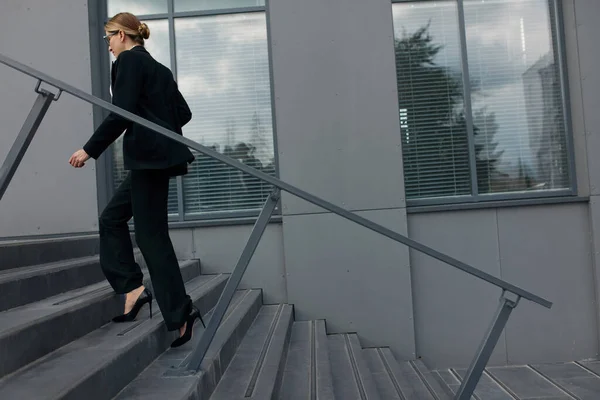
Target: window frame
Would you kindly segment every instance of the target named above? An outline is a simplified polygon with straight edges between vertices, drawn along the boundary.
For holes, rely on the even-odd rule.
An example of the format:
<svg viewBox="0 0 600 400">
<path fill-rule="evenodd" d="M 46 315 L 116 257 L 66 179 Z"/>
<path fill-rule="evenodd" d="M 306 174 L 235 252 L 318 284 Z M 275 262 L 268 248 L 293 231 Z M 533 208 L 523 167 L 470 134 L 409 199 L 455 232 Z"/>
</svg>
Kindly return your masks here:
<svg viewBox="0 0 600 400">
<path fill-rule="evenodd" d="M 136 15 L 141 21 L 168 20 L 169 34 L 171 70 L 177 80 L 177 66 L 175 28 L 175 18 L 205 17 L 247 13 L 265 13 L 267 36 L 267 46 L 269 69 L 269 83 L 270 89 L 275 173 L 275 177 L 280 178 L 279 155 L 278 150 L 272 60 L 270 27 L 268 7 L 269 0 L 265 0 L 265 6 L 256 6 L 225 9 L 175 12 L 175 0 L 165 0 L 167 4 L 167 13 L 143 15 Z M 103 26 L 108 19 L 108 0 L 89 0 L 90 43 L 92 72 L 92 94 L 110 102 L 109 84 L 110 70 L 109 56 L 102 38 Z M 169 215 L 169 223 L 199 222 L 224 221 L 227 225 L 227 221 L 236 220 L 245 221 L 249 218 L 257 217 L 261 210 L 244 210 L 222 211 L 198 214 L 186 215 L 184 204 L 184 192 L 183 177 L 179 175 L 176 179 L 177 186 L 178 212 L 174 215 Z M 99 159 L 97 163 L 98 201 L 99 215 L 107 204 L 116 189 L 113 180 L 113 151 L 106 151 Z M 94 130 L 110 114 L 105 110 L 94 107 Z M 281 202 L 279 202 L 273 214 L 276 220 L 281 214 Z"/>
<path fill-rule="evenodd" d="M 570 91 L 569 87 L 565 44 L 564 17 L 560 0 L 545 0 L 549 11 L 554 14 L 553 28 L 556 36 L 549 32 L 553 39 L 552 45 L 555 47 L 559 72 L 561 104 L 564 117 L 564 126 L 568 164 L 568 171 L 569 187 L 564 189 L 526 192 L 510 192 L 481 194 L 478 189 L 472 107 L 471 97 L 472 93 L 470 85 L 466 27 L 464 9 L 464 0 L 454 0 L 457 4 L 457 12 L 460 46 L 461 70 L 463 78 L 463 85 L 468 144 L 471 187 L 472 194 L 460 196 L 437 197 L 406 199 L 407 207 L 420 207 L 466 204 L 484 204 L 488 202 L 496 205 L 502 201 L 538 200 L 569 197 L 577 199 L 578 191 L 571 109 L 569 95 Z M 399 3 L 418 3 L 433 2 L 437 0 L 391 0 L 393 14 L 393 5 Z"/>
</svg>

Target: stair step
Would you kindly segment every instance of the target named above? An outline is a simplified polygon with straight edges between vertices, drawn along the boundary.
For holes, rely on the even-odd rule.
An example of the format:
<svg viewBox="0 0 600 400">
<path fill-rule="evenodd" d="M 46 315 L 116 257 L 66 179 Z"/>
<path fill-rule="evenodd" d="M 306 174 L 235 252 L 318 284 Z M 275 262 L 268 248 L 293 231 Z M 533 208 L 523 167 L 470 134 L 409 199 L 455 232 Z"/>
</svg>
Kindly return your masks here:
<svg viewBox="0 0 600 400">
<path fill-rule="evenodd" d="M 165 373 L 169 371 L 174 371 L 179 367 L 187 365 L 188 358 L 200 339 L 203 327 L 199 324 L 194 326 L 194 336 L 191 344 L 174 349 L 170 349 L 165 352 L 117 396 L 114 400 L 136 399 L 153 400 L 184 400 L 208 399 L 214 390 L 234 355 L 245 334 L 253 322 L 262 304 L 261 290 L 238 290 L 235 294 L 222 322 L 218 329 L 205 358 L 202 364 L 202 372 L 198 374 L 186 375 L 177 375 Z M 205 319 L 208 324 L 214 310 L 207 314 Z"/>
<path fill-rule="evenodd" d="M 56 237 L 44 239 L 14 240 L 5 240 L 0 242 L 0 270 L 12 269 L 22 267 L 48 263 L 75 258 L 89 257 L 99 254 L 99 236 L 94 234 L 89 235 Z"/>
<path fill-rule="evenodd" d="M 589 392 L 584 388 L 583 392 L 575 396 L 571 396 L 558 386 L 556 381 L 551 379 L 547 376 L 542 375 L 538 369 L 542 369 L 544 367 L 533 368 L 527 364 L 520 366 L 513 366 L 491 367 L 487 368 L 486 373 L 490 375 L 496 382 L 501 382 L 503 386 L 514 398 L 521 399 L 529 398 L 566 400 L 575 398 L 580 399 L 598 399 L 598 392 Z M 559 373 L 559 376 L 573 377 L 573 371 L 564 370 Z M 572 390 L 576 388 L 577 384 L 568 387 Z M 547 368 L 552 369 L 558 368 L 555 365 Z M 581 375 L 581 371 L 577 371 L 577 375 Z"/>
<path fill-rule="evenodd" d="M 102 281 L 104 277 L 99 262 L 99 256 L 87 257 L 33 266 L 0 271 L 0 309 L 2 311 L 34 302 L 62 293 L 87 286 Z M 135 250 L 134 254 L 137 262 L 143 265 L 143 258 L 139 250 Z"/>
<path fill-rule="evenodd" d="M 360 400 L 373 400 L 380 399 L 375 383 L 362 354 L 362 350 L 357 334 L 336 334 L 328 336 L 328 343 L 335 394 L 336 398 L 347 400 L 359 399 Z"/>
<path fill-rule="evenodd" d="M 110 399 L 118 393 L 160 354 L 165 351 L 177 334 L 168 332 L 160 313 L 154 319 L 149 319 L 148 307 L 144 307 L 135 322 L 118 324 L 110 323 L 32 363 L 0 381 L 0 398 L 15 399 L 34 399 L 43 398 L 47 400 L 62 399 Z M 203 276 L 186 283 L 186 289 L 194 302 L 205 314 L 207 306 L 213 307 L 224 287 L 227 277 L 223 275 L 216 275 L 207 281 Z"/>
<path fill-rule="evenodd" d="M 114 316 L 122 312 L 123 308 L 122 296 L 115 296 L 113 290 L 107 282 L 101 282 L 96 284 L 72 291 L 24 306 L 0 313 L 0 377 L 7 375 L 45 355 L 89 333 L 107 323 Z M 199 261 L 192 260 L 179 263 L 182 274 L 187 281 L 199 275 Z M 146 278 L 145 285 L 151 287 L 148 277 L 147 271 L 143 271 Z M 208 275 L 205 279 L 211 279 Z"/>
<path fill-rule="evenodd" d="M 598 362 L 596 361 L 583 361 L 579 363 L 572 362 L 561 363 L 550 365 L 546 364 L 542 365 L 529 365 L 529 367 L 551 382 L 563 391 L 575 398 L 582 399 L 597 399 L 600 392 L 600 377 L 589 366 Z"/>
<path fill-rule="evenodd" d="M 494 400 L 514 400 L 514 398 L 491 378 L 488 374 L 484 372 L 481 377 L 473 396 L 472 399 L 479 398 L 477 399 Z M 452 393 L 456 393 L 458 390 L 467 371 L 466 369 L 454 369 L 452 370 L 437 370 L 438 373 L 449 387 Z"/>
<path fill-rule="evenodd" d="M 427 387 L 437 400 L 449 400 L 453 398 L 453 394 L 448 385 L 444 382 L 442 378 L 437 372 L 429 370 L 422 360 L 417 360 L 410 362 L 413 367 Z"/>
<path fill-rule="evenodd" d="M 279 387 L 288 344 L 291 331 L 293 307 L 282 303 L 281 305 L 263 306 L 239 347 L 230 364 L 211 397 L 211 400 L 229 400 L 250 398 L 259 400 L 276 398 Z"/>
<path fill-rule="evenodd" d="M 372 348 L 363 350 L 364 355 L 382 399 L 399 400 L 413 399 L 424 400 L 436 400 L 421 379 L 413 367 L 409 362 L 398 362 L 389 348 Z"/>
<path fill-rule="evenodd" d="M 333 381 L 329 359 L 325 321 L 309 321 L 295 322 L 292 327 L 290 342 L 279 399 L 284 400 L 334 400 Z"/>
</svg>

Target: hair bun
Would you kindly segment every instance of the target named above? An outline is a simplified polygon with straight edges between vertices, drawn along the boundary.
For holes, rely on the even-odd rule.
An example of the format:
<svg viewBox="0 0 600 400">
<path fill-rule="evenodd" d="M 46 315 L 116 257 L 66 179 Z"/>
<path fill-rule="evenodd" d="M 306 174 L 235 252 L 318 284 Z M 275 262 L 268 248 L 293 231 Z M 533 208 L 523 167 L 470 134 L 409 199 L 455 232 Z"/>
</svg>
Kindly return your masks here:
<svg viewBox="0 0 600 400">
<path fill-rule="evenodd" d="M 138 31 L 140 35 L 143 39 L 148 39 L 150 35 L 150 30 L 146 23 L 141 23 L 139 27 L 138 26 Z"/>
</svg>

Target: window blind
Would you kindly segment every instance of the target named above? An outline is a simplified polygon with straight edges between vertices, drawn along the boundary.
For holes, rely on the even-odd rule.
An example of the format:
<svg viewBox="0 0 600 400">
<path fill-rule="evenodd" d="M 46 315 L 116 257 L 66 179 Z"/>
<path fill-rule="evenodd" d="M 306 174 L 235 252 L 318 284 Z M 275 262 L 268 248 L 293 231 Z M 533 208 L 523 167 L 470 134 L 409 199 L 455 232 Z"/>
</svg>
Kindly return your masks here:
<svg viewBox="0 0 600 400">
<path fill-rule="evenodd" d="M 397 3 L 393 7 L 398 94 L 403 153 L 406 195 L 408 199 L 467 195 L 471 194 L 467 131 L 463 107 L 463 95 L 457 8 L 456 1 Z"/>
<path fill-rule="evenodd" d="M 559 68 L 555 49 L 554 14 L 547 0 L 494 0 L 480 1 L 466 0 L 464 4 L 470 74 L 475 86 L 472 97 L 476 133 L 478 137 L 478 159 L 477 172 L 480 194 L 507 192 L 565 189 L 569 187 L 569 168 Z"/>
<path fill-rule="evenodd" d="M 275 174 L 269 67 L 265 13 L 252 13 L 204 17 L 182 18 L 175 20 L 178 77 L 179 85 L 192 110 L 193 120 L 183 128 L 185 136 L 271 175 Z M 255 210 L 261 207 L 271 190 L 270 186 L 200 154 L 195 154 L 197 158 L 184 180 L 184 207 L 187 215 L 248 210 Z"/>
<path fill-rule="evenodd" d="M 405 2 L 393 4 L 399 107 L 407 198 L 420 199 L 436 197 L 477 196 L 507 193 L 566 190 L 570 188 L 570 164 L 558 59 L 556 52 L 556 18 L 549 0 L 464 0 L 465 29 L 469 77 L 462 77 L 460 32 L 457 2 Z M 463 79 L 469 79 L 470 93 L 463 93 Z M 471 114 L 465 114 L 465 102 L 468 98 L 471 102 Z M 474 161 L 475 171 L 470 170 L 470 160 Z M 468 145 L 471 134 L 473 146 Z"/>
</svg>

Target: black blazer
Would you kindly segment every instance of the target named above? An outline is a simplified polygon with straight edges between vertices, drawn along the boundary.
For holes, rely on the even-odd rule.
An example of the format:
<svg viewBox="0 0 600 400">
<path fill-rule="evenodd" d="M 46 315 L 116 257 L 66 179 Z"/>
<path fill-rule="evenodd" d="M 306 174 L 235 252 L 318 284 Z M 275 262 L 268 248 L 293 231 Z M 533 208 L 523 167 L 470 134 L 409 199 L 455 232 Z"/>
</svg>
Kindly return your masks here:
<svg viewBox="0 0 600 400">
<path fill-rule="evenodd" d="M 176 132 L 182 134 L 181 128 L 191 120 L 191 112 L 186 102 L 181 94 L 170 70 L 152 58 L 144 47 L 137 46 L 128 51 L 123 51 L 113 64 L 111 72 L 111 84 L 113 96 L 112 103 L 143 118 Z M 194 156 L 187 147 L 144 127 L 111 113 L 101 124 L 83 148 L 90 157 L 96 159 L 126 130 L 123 141 L 124 166 L 126 170 L 159 169 L 167 170 L 171 176 L 187 174 L 187 163 L 194 161 Z"/>
</svg>

